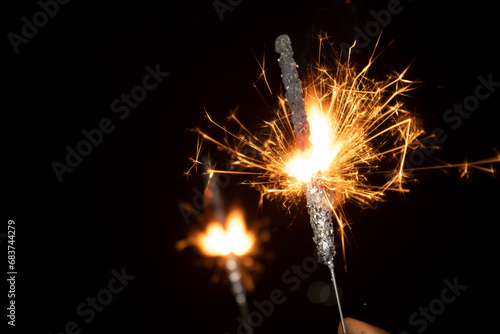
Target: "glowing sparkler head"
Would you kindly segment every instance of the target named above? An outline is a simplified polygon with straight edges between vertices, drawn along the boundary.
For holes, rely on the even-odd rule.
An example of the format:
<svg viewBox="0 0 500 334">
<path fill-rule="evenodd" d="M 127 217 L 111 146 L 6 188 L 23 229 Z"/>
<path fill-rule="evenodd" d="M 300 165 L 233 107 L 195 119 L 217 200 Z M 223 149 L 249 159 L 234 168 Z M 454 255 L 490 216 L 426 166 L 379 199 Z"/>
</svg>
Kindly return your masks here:
<svg viewBox="0 0 500 334">
<path fill-rule="evenodd" d="M 219 139 L 198 128 L 194 130 L 199 136 L 197 155 L 192 160 L 194 166 L 200 163 L 198 159 L 203 141 L 209 142 L 230 155 L 232 170 L 218 170 L 209 168 L 209 173 L 226 173 L 247 175 L 253 177 L 243 182 L 257 188 L 261 194 L 260 205 L 265 198 L 279 200 L 286 209 L 299 202 L 307 190 L 307 184 L 320 180 L 323 196 L 342 232 L 349 223 L 343 212 L 343 204 L 348 201 L 365 206 L 382 199 L 387 191 L 407 192 L 404 186 L 416 168 L 409 169 L 405 161 L 410 152 L 423 147 L 424 133 L 415 117 L 404 108 L 404 100 L 413 87 L 413 82 L 405 78 L 408 68 L 398 73 L 393 73 L 380 80 L 371 77 L 368 73 L 376 57 L 374 52 L 365 67 L 359 67 L 350 62 L 350 50 L 346 62 L 335 55 L 331 59 L 323 54 L 323 44 L 328 42 L 328 38 L 320 35 L 318 59 L 301 87 L 308 125 L 304 124 L 302 117 L 298 123 L 293 120 L 294 113 L 286 96 L 279 96 L 279 107 L 273 120 L 265 121 L 261 131 L 257 133 L 243 124 L 234 113 L 230 114 L 228 120 L 238 127 L 236 131 L 231 127 L 220 125 L 207 114 L 207 119 L 222 131 L 224 136 Z M 252 249 L 253 239 L 249 238 L 242 225 L 232 225 L 237 221 L 228 220 L 226 230 L 219 224 L 207 233 L 198 244 L 206 254 L 213 256 L 244 253 Z M 500 162 L 500 154 L 493 158 L 464 164 L 449 164 L 445 166 L 422 167 L 418 169 L 462 167 L 465 176 L 471 167 L 493 173 L 494 169 L 481 166 Z M 263 77 L 272 95 L 263 66 L 261 66 Z M 293 73 L 289 77 L 292 82 L 295 78 Z M 300 100 L 295 104 L 300 107 Z"/>
<path fill-rule="evenodd" d="M 254 237 L 246 231 L 242 213 L 236 210 L 231 212 L 226 223 L 226 229 L 218 222 L 210 223 L 206 232 L 200 236 L 199 242 L 200 247 L 205 254 L 211 256 L 215 256 L 228 255 L 232 253 L 239 256 L 248 252 L 252 247 L 254 243 Z"/>
<path fill-rule="evenodd" d="M 408 152 L 419 147 L 418 137 L 423 133 L 411 114 L 403 108 L 402 99 L 411 88 L 412 82 L 404 78 L 407 70 L 390 75 L 381 81 L 370 78 L 368 72 L 372 63 L 372 58 L 365 67 L 359 68 L 347 62 L 334 58 L 331 67 L 328 58 L 321 56 L 321 48 L 326 39 L 320 38 L 320 57 L 303 85 L 304 108 L 307 114 L 308 127 L 302 124 L 303 131 L 296 131 L 293 115 L 286 98 L 280 97 L 275 120 L 265 122 L 266 135 L 264 140 L 242 124 L 233 113 L 229 119 L 239 125 L 241 132 L 233 132 L 226 127 L 217 124 L 207 115 L 208 119 L 219 127 L 226 135 L 223 140 L 218 140 L 197 128 L 202 139 L 213 143 L 220 149 L 230 153 L 233 166 L 242 169 L 231 173 L 254 175 L 253 179 L 246 182 L 260 190 L 262 203 L 263 196 L 282 200 L 285 207 L 298 202 L 304 193 L 304 185 L 320 177 L 322 185 L 335 201 L 331 207 L 342 206 L 343 202 L 348 199 L 360 205 L 367 205 L 382 198 L 387 190 L 406 191 L 403 187 L 406 176 L 404 164 Z M 226 171 L 211 170 L 211 172 L 229 173 Z M 341 221 L 340 212 L 336 219 Z"/>
<path fill-rule="evenodd" d="M 309 110 L 308 115 L 310 133 L 309 142 L 312 144 L 304 151 L 298 150 L 294 157 L 286 163 L 287 172 L 296 179 L 303 182 L 310 182 L 314 174 L 327 170 L 329 166 L 333 161 L 339 150 L 340 144 L 334 142 L 334 135 L 332 131 L 331 119 L 324 115 L 319 108 L 310 103 L 305 106 Z"/>
</svg>

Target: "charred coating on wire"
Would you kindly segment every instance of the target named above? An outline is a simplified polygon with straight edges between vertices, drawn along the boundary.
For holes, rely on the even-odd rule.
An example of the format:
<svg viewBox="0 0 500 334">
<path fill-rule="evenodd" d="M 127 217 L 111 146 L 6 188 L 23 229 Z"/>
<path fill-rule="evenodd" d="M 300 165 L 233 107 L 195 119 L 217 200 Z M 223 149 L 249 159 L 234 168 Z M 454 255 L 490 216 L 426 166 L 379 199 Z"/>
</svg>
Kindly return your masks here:
<svg viewBox="0 0 500 334">
<path fill-rule="evenodd" d="M 336 252 L 334 242 L 334 230 L 331 210 L 327 201 L 327 196 L 319 180 L 313 180 L 313 182 L 304 185 L 311 225 L 314 235 L 313 239 L 317 247 L 318 254 L 325 264 L 329 267 L 334 265 L 334 259 Z"/>
<path fill-rule="evenodd" d="M 291 112 L 291 118 L 293 125 L 297 148 L 303 151 L 305 149 L 309 146 L 309 137 L 310 133 L 309 126 L 305 109 L 305 104 L 302 95 L 302 84 L 298 74 L 297 68 L 298 66 L 293 58 L 293 52 L 290 39 L 288 35 L 284 34 L 279 36 L 275 41 L 275 51 L 281 55 L 278 60 L 282 75 L 281 76 L 286 91 L 285 95 Z"/>
</svg>

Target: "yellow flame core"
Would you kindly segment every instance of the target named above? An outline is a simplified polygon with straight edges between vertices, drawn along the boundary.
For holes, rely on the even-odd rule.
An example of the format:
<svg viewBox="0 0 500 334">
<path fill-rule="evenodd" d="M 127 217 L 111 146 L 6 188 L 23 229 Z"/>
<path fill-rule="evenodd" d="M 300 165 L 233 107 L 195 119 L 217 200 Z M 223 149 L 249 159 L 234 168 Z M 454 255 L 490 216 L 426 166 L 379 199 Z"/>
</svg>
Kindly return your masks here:
<svg viewBox="0 0 500 334">
<path fill-rule="evenodd" d="M 252 247 L 254 243 L 253 236 L 249 234 L 246 230 L 242 214 L 238 211 L 233 211 L 230 215 L 227 221 L 226 229 L 224 229 L 220 223 L 216 222 L 210 223 L 206 232 L 200 236 L 200 245 L 203 252 L 210 256 L 215 256 L 228 255 L 232 253 L 239 256 L 248 252 Z"/>
<path fill-rule="evenodd" d="M 328 119 L 316 108 L 311 108 L 309 124 L 311 134 L 309 138 L 311 145 L 305 152 L 298 151 L 293 158 L 286 163 L 286 167 L 289 174 L 298 180 L 304 182 L 310 182 L 313 175 L 319 172 L 326 171 L 333 161 L 339 150 L 339 144 L 333 141 L 335 135 L 331 132 L 332 127 L 329 123 Z"/>
</svg>

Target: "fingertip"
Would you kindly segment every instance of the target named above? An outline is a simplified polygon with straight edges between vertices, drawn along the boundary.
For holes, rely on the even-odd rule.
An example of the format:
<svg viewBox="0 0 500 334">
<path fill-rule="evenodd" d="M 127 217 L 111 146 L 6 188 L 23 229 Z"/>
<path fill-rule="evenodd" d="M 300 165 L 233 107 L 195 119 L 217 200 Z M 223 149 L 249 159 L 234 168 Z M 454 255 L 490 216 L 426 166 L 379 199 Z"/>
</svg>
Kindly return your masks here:
<svg viewBox="0 0 500 334">
<path fill-rule="evenodd" d="M 339 324 L 338 330 L 338 334 L 389 334 L 389 332 L 354 318 L 346 317 L 348 318 L 344 318 L 344 322 L 346 330 L 346 333 L 343 332 L 342 323 Z"/>
</svg>

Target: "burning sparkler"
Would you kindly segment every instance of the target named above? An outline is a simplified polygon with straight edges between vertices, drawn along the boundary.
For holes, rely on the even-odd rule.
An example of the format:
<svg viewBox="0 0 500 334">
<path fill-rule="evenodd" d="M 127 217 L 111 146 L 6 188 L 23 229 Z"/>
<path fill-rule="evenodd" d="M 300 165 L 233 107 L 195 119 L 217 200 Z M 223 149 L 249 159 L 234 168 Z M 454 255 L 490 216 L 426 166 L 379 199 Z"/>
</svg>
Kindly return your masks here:
<svg viewBox="0 0 500 334">
<path fill-rule="evenodd" d="M 209 174 L 219 173 L 236 173 L 253 175 L 254 179 L 245 182 L 261 191 L 261 203 L 264 197 L 279 200 L 286 207 L 298 202 L 305 194 L 318 253 L 330 270 L 335 287 L 334 267 L 333 262 L 335 252 L 333 220 L 338 224 L 342 243 L 344 248 L 344 228 L 349 225 L 343 213 L 343 204 L 348 200 L 364 206 L 382 199 L 386 191 L 408 192 L 403 186 L 409 174 L 404 168 L 405 158 L 409 152 L 422 146 L 419 139 L 423 132 L 409 112 L 404 109 L 401 100 L 412 87 L 413 82 L 404 78 L 408 69 L 388 76 L 386 80 L 378 81 L 369 78 L 368 72 L 374 60 L 373 53 L 366 66 L 359 71 L 348 62 L 335 61 L 334 69 L 329 67 L 321 56 L 324 38 L 320 38 L 320 56 L 303 89 L 292 55 L 291 43 L 287 35 L 282 35 L 276 41 L 276 51 L 280 53 L 280 65 L 287 98 L 280 98 L 280 106 L 276 119 L 264 123 L 269 133 L 267 140 L 260 139 L 244 126 L 233 113 L 230 117 L 240 128 L 242 133 L 235 133 L 213 121 L 207 113 L 208 119 L 227 134 L 223 140 L 218 140 L 199 129 L 195 130 L 203 139 L 230 153 L 234 166 L 246 169 L 245 171 L 221 171 L 209 169 Z M 468 162 L 469 167 L 485 163 L 489 164 L 500 160 L 498 157 L 473 164 Z M 342 320 L 342 313 L 338 302 Z"/>
<path fill-rule="evenodd" d="M 246 291 L 243 282 L 238 257 L 248 253 L 254 244 L 254 237 L 246 232 L 242 213 L 238 211 L 233 211 L 228 217 L 225 230 L 220 223 L 216 222 L 210 224 L 205 232 L 199 236 L 199 244 L 202 251 L 208 256 L 220 256 L 225 257 L 225 265 L 228 275 L 232 291 L 234 295 L 242 317 L 247 320 L 248 314 L 248 308 L 246 300 Z"/>
<path fill-rule="evenodd" d="M 264 122 L 270 136 L 265 141 L 257 137 L 240 122 L 234 113 L 228 117 L 240 126 L 242 133 L 235 133 L 216 123 L 207 113 L 207 118 L 227 134 L 223 141 L 218 140 L 199 129 L 195 129 L 203 139 L 211 142 L 232 155 L 232 164 L 245 170 L 232 171 L 209 169 L 207 173 L 233 173 L 255 175 L 254 179 L 245 182 L 261 190 L 261 203 L 264 197 L 281 200 L 286 207 L 299 202 L 305 192 L 304 183 L 310 182 L 313 175 L 321 171 L 317 178 L 323 184 L 333 215 L 342 228 L 347 224 L 340 209 L 345 200 L 349 199 L 363 205 L 381 199 L 386 190 L 407 191 L 402 186 L 406 175 L 403 162 L 408 151 L 419 146 L 417 138 L 423 132 L 398 100 L 409 90 L 412 82 L 404 78 L 406 70 L 380 82 L 371 79 L 366 75 L 372 63 L 372 59 L 359 73 L 348 63 L 336 62 L 336 72 L 319 63 L 305 85 L 304 111 L 300 112 L 300 126 L 294 126 L 294 113 L 287 110 L 285 98 L 281 98 L 276 120 Z M 391 173 L 390 179 L 381 182 L 375 177 Z M 197 164 L 199 159 L 192 159 Z"/>
<path fill-rule="evenodd" d="M 334 241 L 334 231 L 331 211 L 328 198 L 321 182 L 321 171 L 330 164 L 331 160 L 335 157 L 336 152 L 331 152 L 328 148 L 328 129 L 320 119 L 316 118 L 312 120 L 315 130 L 311 133 L 302 97 L 302 91 L 301 82 L 298 76 L 297 65 L 294 60 L 291 42 L 288 35 L 282 35 L 277 38 L 275 51 L 280 54 L 279 62 L 282 73 L 282 78 L 286 91 L 286 97 L 292 116 L 293 127 L 298 149 L 304 151 L 310 151 L 310 158 L 306 160 L 301 158 L 292 161 L 289 165 L 291 173 L 303 181 L 310 219 L 314 235 L 313 239 L 317 247 L 318 254 L 330 270 L 343 331 L 346 332 L 334 271 L 334 258 L 336 253 Z"/>
<path fill-rule="evenodd" d="M 248 308 L 246 296 L 246 292 L 253 290 L 254 284 L 249 272 L 262 270 L 261 265 L 252 258 L 259 252 L 258 244 L 269 239 L 269 232 L 252 233 L 246 229 L 243 211 L 238 208 L 233 208 L 226 217 L 221 191 L 217 181 L 218 175 L 207 178 L 207 183 L 204 193 L 204 201 L 207 205 L 206 213 L 198 217 L 206 227 L 203 231 L 195 230 L 191 232 L 187 239 L 180 240 L 177 244 L 177 249 L 181 250 L 189 246 L 196 246 L 206 257 L 205 264 L 218 267 L 224 270 L 239 309 L 239 313 L 243 319 L 248 319 Z"/>
<path fill-rule="evenodd" d="M 242 267 L 242 262 L 254 262 L 248 255 L 254 251 L 257 237 L 246 229 L 242 211 L 234 209 L 228 216 L 224 224 L 218 221 L 211 221 L 204 231 L 198 231 L 193 233 L 186 239 L 182 240 L 177 243 L 178 250 L 181 250 L 188 246 L 193 245 L 199 248 L 204 255 L 211 259 L 215 260 L 217 266 L 223 267 L 227 274 L 232 292 L 234 296 L 239 309 L 240 315 L 246 320 L 248 316 L 248 309 L 246 297 L 247 290 L 253 288 L 253 283 L 249 278 L 248 273 L 245 273 Z"/>
</svg>

